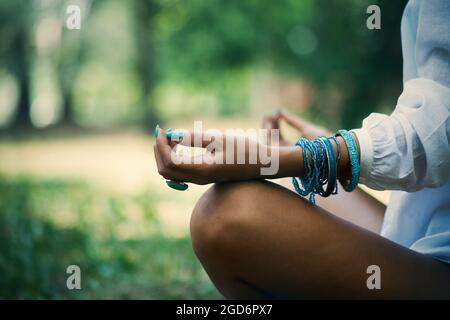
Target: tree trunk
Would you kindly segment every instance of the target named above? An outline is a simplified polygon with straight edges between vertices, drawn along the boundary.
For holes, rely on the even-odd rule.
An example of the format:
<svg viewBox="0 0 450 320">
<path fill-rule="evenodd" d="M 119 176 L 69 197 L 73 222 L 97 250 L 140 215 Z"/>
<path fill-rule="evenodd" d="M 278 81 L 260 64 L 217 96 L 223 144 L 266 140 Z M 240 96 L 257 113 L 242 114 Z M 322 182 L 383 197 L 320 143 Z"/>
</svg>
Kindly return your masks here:
<svg viewBox="0 0 450 320">
<path fill-rule="evenodd" d="M 155 62 L 155 55 L 153 47 L 151 34 L 152 30 L 152 20 L 158 8 L 154 0 L 138 0 L 134 2 L 136 17 L 135 21 L 137 50 L 138 54 L 136 68 L 141 84 L 142 91 L 141 96 L 141 102 L 144 109 L 144 116 L 143 123 L 146 128 L 153 128 L 158 122 L 158 115 L 152 101 L 152 93 L 156 79 Z"/>
<path fill-rule="evenodd" d="M 62 125 L 68 125 L 70 126 L 75 124 L 73 116 L 73 96 L 71 89 L 64 92 L 62 92 L 62 113 L 60 121 Z"/>
<path fill-rule="evenodd" d="M 28 41 L 28 32 L 25 28 L 17 34 L 13 46 L 13 51 L 15 54 L 15 62 L 14 71 L 18 83 L 19 91 L 19 95 L 16 108 L 16 115 L 13 123 L 13 127 L 24 128 L 32 128 L 31 113 L 30 115 L 31 104 L 30 87 L 31 89 L 30 72 L 30 65 Z"/>
<path fill-rule="evenodd" d="M 16 112 L 15 122 L 14 120 L 13 126 L 19 128 L 31 128 L 32 124 L 30 110 L 31 101 L 30 100 L 30 86 L 29 77 L 25 76 L 18 79 L 19 85 L 19 94 Z"/>
</svg>

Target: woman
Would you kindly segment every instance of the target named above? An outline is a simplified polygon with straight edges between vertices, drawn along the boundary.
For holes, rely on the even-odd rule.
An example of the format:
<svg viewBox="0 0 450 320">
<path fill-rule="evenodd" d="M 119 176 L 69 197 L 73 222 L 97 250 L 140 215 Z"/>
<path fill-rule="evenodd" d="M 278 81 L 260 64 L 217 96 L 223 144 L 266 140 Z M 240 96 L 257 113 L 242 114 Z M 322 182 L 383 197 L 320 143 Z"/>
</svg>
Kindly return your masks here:
<svg viewBox="0 0 450 320">
<path fill-rule="evenodd" d="M 216 183 L 201 197 L 194 210 L 191 220 L 191 233 L 195 253 L 213 282 L 224 296 L 230 298 L 450 298 L 450 88 L 450 3 L 446 0 L 411 0 L 405 10 L 401 27 L 404 62 L 404 89 L 392 115 L 372 114 L 363 121 L 362 128 L 350 131 L 358 151 L 353 152 L 342 136 L 338 136 L 329 157 L 337 160 L 337 180 L 346 181 L 353 177 L 353 166 L 360 166 L 360 182 L 378 190 L 394 190 L 387 208 L 358 189 L 350 193 L 343 192 L 341 185 L 339 194 L 324 198 L 317 196 L 316 206 L 282 186 L 262 179 L 260 172 L 261 164 L 175 164 L 173 156 L 174 142 L 170 141 L 163 130 L 159 129 L 155 152 L 159 171 L 166 179 L 203 184 Z M 308 178 L 310 161 L 321 161 L 310 155 L 305 158 L 305 147 L 284 147 L 282 139 L 280 145 L 259 146 L 279 152 L 280 170 L 269 178 L 292 177 Z M 277 129 L 280 121 L 285 121 L 297 129 L 302 136 L 310 140 L 320 136 L 332 134 L 302 120 L 282 112 L 264 119 L 264 128 Z M 368 267 L 373 265 L 379 266 L 381 288 L 370 290 L 367 285 Z M 352 162 L 356 153 L 358 164 Z"/>
</svg>

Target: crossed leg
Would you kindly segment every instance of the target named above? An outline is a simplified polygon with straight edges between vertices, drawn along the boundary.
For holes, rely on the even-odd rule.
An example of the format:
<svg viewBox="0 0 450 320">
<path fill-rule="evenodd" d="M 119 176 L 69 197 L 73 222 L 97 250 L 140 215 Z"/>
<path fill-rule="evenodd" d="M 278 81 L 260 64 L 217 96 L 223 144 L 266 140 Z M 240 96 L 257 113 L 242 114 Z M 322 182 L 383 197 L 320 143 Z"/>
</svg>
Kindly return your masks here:
<svg viewBox="0 0 450 320">
<path fill-rule="evenodd" d="M 450 269 L 447 265 L 432 258 L 412 251 L 386 239 L 371 231 L 332 214 L 318 206 L 314 207 L 291 191 L 274 183 L 262 181 L 215 184 L 204 194 L 195 207 L 191 220 L 191 232 L 194 251 L 216 287 L 226 298 L 450 298 Z M 381 290 L 368 290 L 366 283 L 369 276 L 366 272 L 369 265 L 378 265 L 381 270 Z M 356 212 L 362 216 L 366 212 Z"/>
</svg>

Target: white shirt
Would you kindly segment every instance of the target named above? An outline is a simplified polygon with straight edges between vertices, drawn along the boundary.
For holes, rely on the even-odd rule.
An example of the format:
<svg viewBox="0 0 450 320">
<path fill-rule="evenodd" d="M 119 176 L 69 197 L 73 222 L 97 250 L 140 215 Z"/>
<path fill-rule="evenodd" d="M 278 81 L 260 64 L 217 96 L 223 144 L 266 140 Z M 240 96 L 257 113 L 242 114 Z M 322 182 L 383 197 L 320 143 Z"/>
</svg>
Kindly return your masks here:
<svg viewBox="0 0 450 320">
<path fill-rule="evenodd" d="M 373 113 L 363 121 L 362 129 L 354 130 L 360 143 L 361 153 L 361 182 L 371 188 L 381 190 L 393 190 L 386 212 L 381 235 L 411 249 L 450 263 L 450 88 L 450 0 L 410 0 L 405 9 L 401 26 L 401 30 L 404 66 L 404 89 L 392 114 L 388 115 Z"/>
</svg>

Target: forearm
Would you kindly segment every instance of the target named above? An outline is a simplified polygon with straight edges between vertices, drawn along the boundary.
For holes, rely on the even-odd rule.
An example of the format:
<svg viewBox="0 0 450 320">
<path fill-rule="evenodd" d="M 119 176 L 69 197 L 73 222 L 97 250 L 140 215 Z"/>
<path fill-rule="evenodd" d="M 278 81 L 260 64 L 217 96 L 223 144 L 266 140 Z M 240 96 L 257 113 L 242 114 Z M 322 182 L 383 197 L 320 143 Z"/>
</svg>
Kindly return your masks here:
<svg viewBox="0 0 450 320">
<path fill-rule="evenodd" d="M 273 150 L 270 154 L 279 153 L 279 169 L 277 173 L 271 176 L 258 176 L 261 178 L 274 178 L 295 177 L 304 176 L 304 167 L 302 149 L 294 146 L 288 147 L 279 147 L 273 146 L 267 148 L 277 148 L 277 151 Z M 350 164 L 348 150 L 343 138 L 339 136 L 336 138 L 340 146 L 340 158 L 337 167 L 337 176 L 338 180 L 347 180 L 350 176 Z M 337 144 L 332 144 L 336 160 L 337 158 Z M 354 136 L 355 140 L 357 141 L 356 137 Z"/>
</svg>

